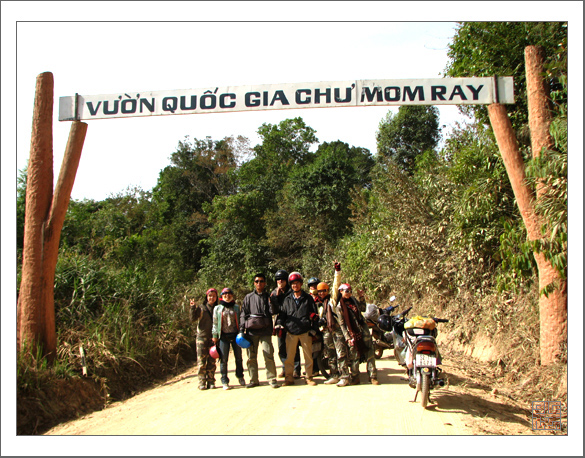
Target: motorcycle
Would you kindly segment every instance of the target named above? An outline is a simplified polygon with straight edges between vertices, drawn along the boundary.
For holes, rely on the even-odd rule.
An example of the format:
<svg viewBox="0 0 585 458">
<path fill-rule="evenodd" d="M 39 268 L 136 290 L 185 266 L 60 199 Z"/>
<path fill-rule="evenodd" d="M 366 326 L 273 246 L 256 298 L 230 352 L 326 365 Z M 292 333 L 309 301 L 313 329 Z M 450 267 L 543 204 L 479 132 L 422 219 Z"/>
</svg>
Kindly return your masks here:
<svg viewBox="0 0 585 458">
<path fill-rule="evenodd" d="M 439 366 L 441 363 L 441 358 L 436 340 L 437 333 L 436 324 L 448 322 L 448 319 L 443 319 L 431 317 L 422 317 L 418 316 L 413 318 L 406 323 L 404 335 L 407 348 L 406 357 L 406 365 L 408 369 L 409 381 L 409 387 L 416 389 L 414 400 L 411 402 L 416 402 L 419 391 L 421 394 L 421 405 L 425 410 L 430 400 L 430 391 L 436 387 L 441 387 L 445 384 L 444 379 L 439 375 L 443 372 Z"/>
<path fill-rule="evenodd" d="M 407 320 L 407 315 L 413 309 L 410 307 L 398 315 L 390 316 L 391 320 L 388 324 L 385 319 L 381 325 L 381 327 L 386 330 L 390 329 L 392 334 L 394 356 L 399 365 L 406 367 L 406 345 L 404 335 L 405 329 L 404 327 Z"/>
<path fill-rule="evenodd" d="M 375 356 L 376 359 L 380 359 L 386 349 L 391 350 L 395 348 L 395 341 L 392 334 L 392 324 L 394 317 L 390 314 L 399 307 L 397 306 L 390 306 L 384 309 L 378 307 L 373 304 L 368 304 L 366 313 L 364 315 L 369 329 L 372 335 L 372 341 L 374 346 Z"/>
</svg>

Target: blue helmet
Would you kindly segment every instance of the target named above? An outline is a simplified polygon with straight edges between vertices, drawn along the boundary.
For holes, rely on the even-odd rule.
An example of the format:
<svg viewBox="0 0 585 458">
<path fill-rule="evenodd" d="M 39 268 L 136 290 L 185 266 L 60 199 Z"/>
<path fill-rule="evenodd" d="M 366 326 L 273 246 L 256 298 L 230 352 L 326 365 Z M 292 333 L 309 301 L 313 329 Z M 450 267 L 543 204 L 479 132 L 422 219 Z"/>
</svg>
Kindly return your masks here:
<svg viewBox="0 0 585 458">
<path fill-rule="evenodd" d="M 236 344 L 242 348 L 249 348 L 251 344 L 251 342 L 246 339 L 242 333 L 239 333 L 236 337 Z"/>
</svg>

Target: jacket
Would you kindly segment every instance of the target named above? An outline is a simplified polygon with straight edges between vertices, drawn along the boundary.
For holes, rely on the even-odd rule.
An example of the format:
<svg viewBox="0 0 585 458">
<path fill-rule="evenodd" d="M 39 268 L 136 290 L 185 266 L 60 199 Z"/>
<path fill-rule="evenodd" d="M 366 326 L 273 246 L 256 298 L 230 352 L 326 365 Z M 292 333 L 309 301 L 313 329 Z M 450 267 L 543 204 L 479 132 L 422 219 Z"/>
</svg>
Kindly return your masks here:
<svg viewBox="0 0 585 458">
<path fill-rule="evenodd" d="M 302 290 L 300 298 L 298 298 L 298 307 L 295 298 L 293 291 L 284 298 L 283 304 L 277 319 L 277 325 L 283 326 L 290 334 L 297 335 L 303 334 L 311 330 L 316 328 L 316 322 L 311 320 L 311 314 L 317 315 L 317 310 L 316 305 L 311 295 Z"/>
<path fill-rule="evenodd" d="M 240 323 L 239 328 L 242 333 L 246 332 L 246 320 L 253 315 L 258 316 L 262 316 L 270 318 L 270 324 L 264 328 L 247 331 L 251 335 L 271 335 L 273 330 L 272 315 L 274 315 L 278 312 L 278 308 L 274 307 L 270 300 L 267 291 L 259 295 L 255 290 L 245 296 L 241 309 L 240 316 Z"/>
<path fill-rule="evenodd" d="M 212 337 L 220 339 L 221 335 L 222 324 L 223 314 L 223 310 L 225 307 L 223 301 L 220 301 L 219 305 L 214 308 L 213 314 Z M 236 326 L 238 329 L 240 328 L 239 323 L 240 307 L 234 301 L 234 314 L 236 322 Z"/>
<path fill-rule="evenodd" d="M 341 302 L 340 300 L 335 307 L 337 314 L 337 320 L 345 338 L 347 342 L 352 338 L 348 330 L 343 313 Z M 357 300 L 352 296 L 349 300 L 355 304 L 358 309 L 357 315 L 355 316 L 357 323 L 361 328 L 361 331 L 369 333 L 366 322 L 359 308 L 359 304 Z M 352 310 L 348 310 L 348 313 L 353 314 Z"/>
<path fill-rule="evenodd" d="M 193 322 L 197 322 L 197 326 L 196 335 L 199 340 L 209 340 L 212 336 L 213 314 L 214 306 L 210 306 L 207 302 L 198 306 L 190 306 L 190 320 Z"/>
<path fill-rule="evenodd" d="M 327 296 L 323 302 L 319 310 L 319 314 L 320 318 L 327 318 L 327 309 L 330 308 L 333 316 L 333 323 L 327 323 L 327 326 L 323 326 L 325 330 L 330 325 L 335 331 L 339 326 L 337 316 L 336 304 L 339 297 L 339 293 L 338 289 L 341 284 L 341 271 L 335 271 L 334 276 L 334 280 L 330 295 Z"/>
<path fill-rule="evenodd" d="M 277 293 L 279 288 L 275 288 L 270 295 L 270 301 L 272 306 L 275 311 L 276 309 L 276 313 L 279 313 L 283 303 L 286 296 L 291 293 L 292 290 L 288 284 L 287 283 L 284 293 L 283 293 L 279 295 Z"/>
</svg>

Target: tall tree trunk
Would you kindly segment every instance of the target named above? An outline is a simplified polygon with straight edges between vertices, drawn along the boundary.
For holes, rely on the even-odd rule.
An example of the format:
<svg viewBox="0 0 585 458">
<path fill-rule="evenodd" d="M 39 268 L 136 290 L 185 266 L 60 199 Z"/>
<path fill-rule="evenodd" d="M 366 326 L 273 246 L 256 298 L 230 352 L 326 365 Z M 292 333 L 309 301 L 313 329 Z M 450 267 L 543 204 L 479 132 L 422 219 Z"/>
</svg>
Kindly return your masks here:
<svg viewBox="0 0 585 458">
<path fill-rule="evenodd" d="M 555 362 L 566 342 L 567 334 L 567 283 L 561 277 L 558 271 L 547 261 L 542 253 L 535 253 L 539 274 L 539 286 L 541 291 L 552 283 L 555 287 L 553 292 L 547 296 L 541 294 L 540 305 L 540 346 L 541 364 L 545 365 Z M 552 119 L 551 106 L 547 82 L 544 76 L 544 65 L 545 57 L 543 48 L 538 46 L 527 46 L 525 52 L 529 121 L 533 157 L 539 157 L 544 149 L 552 150 L 554 145 L 550 129 Z M 544 184 L 537 184 L 536 191 L 538 198 L 545 192 Z M 540 236 L 550 237 L 550 232 Z"/>
<path fill-rule="evenodd" d="M 540 296 L 539 303 L 540 327 L 540 357 L 542 366 L 553 363 L 560 355 L 566 342 L 567 332 L 567 285 L 558 272 L 542 253 L 535 252 L 534 256 L 538 267 Z M 500 104 L 491 104 L 488 108 L 490 119 L 503 160 L 530 240 L 534 241 L 544 238 L 541 230 L 542 222 L 535 210 L 535 195 L 525 181 L 525 165 L 519 150 L 516 136 L 504 106 Z M 539 155 L 543 147 L 550 148 L 552 144 L 550 133 L 550 115 L 543 77 L 542 55 L 537 50 L 526 48 L 529 115 L 533 155 Z M 541 292 L 550 284 L 557 286 L 551 294 L 546 295 Z"/>
<path fill-rule="evenodd" d="M 54 83 L 52 73 L 46 72 L 37 77 L 36 84 L 30 154 L 27 175 L 22 273 L 17 308 L 17 345 L 20 351 L 24 345 L 32 350 L 42 343 L 44 334 L 44 313 L 42 301 L 41 286 L 45 221 L 50 208 L 53 184 L 53 149 L 52 133 L 53 91 Z"/>
<path fill-rule="evenodd" d="M 71 124 L 70 133 L 54 194 L 50 212 L 45 226 L 44 237 L 44 251 L 42 271 L 42 300 L 44 312 L 44 343 L 47 355 L 51 360 L 56 351 L 56 335 L 54 301 L 54 281 L 61 231 L 70 199 L 71 192 L 79 163 L 87 128 L 87 123 L 76 121 Z"/>
<path fill-rule="evenodd" d="M 17 345 L 19 352 L 25 348 L 36 353 L 38 348 L 51 362 L 56 355 L 56 335 L 54 301 L 54 278 L 61 231 L 65 217 L 88 125 L 77 121 L 72 123 L 70 134 L 56 188 L 53 196 L 53 161 L 52 138 L 53 88 L 53 77 L 51 73 L 43 73 L 37 77 L 31 146 L 27 180 L 22 276 L 17 306 Z"/>
</svg>

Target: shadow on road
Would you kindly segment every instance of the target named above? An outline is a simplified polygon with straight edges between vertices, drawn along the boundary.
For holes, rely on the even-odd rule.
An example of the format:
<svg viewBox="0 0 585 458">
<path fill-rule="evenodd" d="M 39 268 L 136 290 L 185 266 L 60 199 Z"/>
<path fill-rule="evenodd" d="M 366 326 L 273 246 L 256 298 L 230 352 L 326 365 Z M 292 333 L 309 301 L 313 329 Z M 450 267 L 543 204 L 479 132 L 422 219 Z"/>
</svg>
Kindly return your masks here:
<svg viewBox="0 0 585 458">
<path fill-rule="evenodd" d="M 530 412 L 507 404 L 488 400 L 483 397 L 467 393 L 456 392 L 448 389 L 439 389 L 431 391 L 430 403 L 426 410 L 432 411 L 458 413 L 467 414 L 477 418 L 486 418 L 486 417 L 507 423 L 515 423 L 527 427 L 531 427 L 531 423 L 525 419 L 530 416 Z"/>
</svg>

